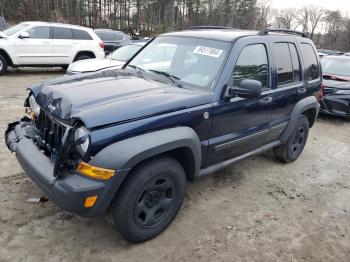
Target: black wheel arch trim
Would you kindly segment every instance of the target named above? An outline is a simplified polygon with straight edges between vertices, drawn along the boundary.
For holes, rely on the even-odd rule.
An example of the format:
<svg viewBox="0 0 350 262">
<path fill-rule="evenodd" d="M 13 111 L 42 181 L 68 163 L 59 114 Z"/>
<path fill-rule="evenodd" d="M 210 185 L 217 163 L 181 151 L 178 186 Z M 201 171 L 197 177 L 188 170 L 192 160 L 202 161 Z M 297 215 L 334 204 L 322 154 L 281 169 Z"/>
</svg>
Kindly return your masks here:
<svg viewBox="0 0 350 262">
<path fill-rule="evenodd" d="M 291 117 L 289 122 L 280 139 L 282 142 L 286 142 L 291 133 L 294 129 L 296 125 L 300 115 L 304 114 L 306 112 L 311 109 L 315 109 L 316 113 L 314 117 L 313 122 L 315 121 L 318 115 L 320 109 L 320 105 L 317 100 L 315 96 L 310 96 L 301 100 L 296 104 L 291 113 Z"/>
<path fill-rule="evenodd" d="M 144 160 L 169 152 L 176 149 L 184 148 L 189 149 L 192 154 L 194 163 L 193 174 L 186 174 L 191 178 L 199 174 L 201 159 L 201 144 L 198 135 L 191 127 L 177 127 L 155 131 L 122 140 L 108 146 L 95 155 L 89 162 L 92 165 L 99 166 L 105 168 L 119 170 L 131 169 Z"/>
<path fill-rule="evenodd" d="M 0 49 L 0 54 L 4 56 L 5 60 L 6 59 L 9 66 L 13 66 L 14 64 L 11 57 L 4 49 Z"/>
</svg>

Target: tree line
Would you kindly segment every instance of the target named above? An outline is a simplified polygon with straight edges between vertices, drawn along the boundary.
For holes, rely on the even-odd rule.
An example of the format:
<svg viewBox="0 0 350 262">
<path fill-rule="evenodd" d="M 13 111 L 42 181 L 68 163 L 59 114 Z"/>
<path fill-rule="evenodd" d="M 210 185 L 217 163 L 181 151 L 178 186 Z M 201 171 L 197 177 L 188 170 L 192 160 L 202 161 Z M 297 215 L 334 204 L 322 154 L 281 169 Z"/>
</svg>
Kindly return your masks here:
<svg viewBox="0 0 350 262">
<path fill-rule="evenodd" d="M 0 12 L 10 24 L 14 24 L 22 21 L 35 20 L 60 22 L 83 25 L 95 28 L 110 28 L 129 32 L 136 31 L 143 35 L 150 36 L 164 32 L 185 29 L 195 25 L 218 25 L 244 29 L 260 30 L 269 26 L 300 30 L 308 33 L 318 47 L 343 51 L 350 51 L 350 19 L 338 11 L 326 10 L 317 6 L 306 6 L 299 9 L 292 8 L 279 10 L 273 9 L 271 0 L 0 0 Z"/>
</svg>

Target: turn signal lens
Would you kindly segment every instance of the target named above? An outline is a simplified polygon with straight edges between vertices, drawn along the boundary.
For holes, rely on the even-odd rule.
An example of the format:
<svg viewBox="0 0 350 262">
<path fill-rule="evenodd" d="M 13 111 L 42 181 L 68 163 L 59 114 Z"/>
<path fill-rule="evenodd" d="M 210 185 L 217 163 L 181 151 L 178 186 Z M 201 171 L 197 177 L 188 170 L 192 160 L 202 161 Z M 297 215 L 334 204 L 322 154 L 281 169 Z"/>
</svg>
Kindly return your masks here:
<svg viewBox="0 0 350 262">
<path fill-rule="evenodd" d="M 77 167 L 76 170 L 80 173 L 87 176 L 98 179 L 105 180 L 109 180 L 115 174 L 115 170 L 107 169 L 102 168 L 93 166 L 88 164 L 84 162 L 80 162 Z"/>
<path fill-rule="evenodd" d="M 104 49 L 105 45 L 103 42 L 100 42 L 99 44 L 100 48 Z"/>
<path fill-rule="evenodd" d="M 97 196 L 89 196 L 91 197 L 87 197 L 85 201 L 84 206 L 85 208 L 89 208 L 93 207 L 96 202 L 97 198 Z"/>
</svg>

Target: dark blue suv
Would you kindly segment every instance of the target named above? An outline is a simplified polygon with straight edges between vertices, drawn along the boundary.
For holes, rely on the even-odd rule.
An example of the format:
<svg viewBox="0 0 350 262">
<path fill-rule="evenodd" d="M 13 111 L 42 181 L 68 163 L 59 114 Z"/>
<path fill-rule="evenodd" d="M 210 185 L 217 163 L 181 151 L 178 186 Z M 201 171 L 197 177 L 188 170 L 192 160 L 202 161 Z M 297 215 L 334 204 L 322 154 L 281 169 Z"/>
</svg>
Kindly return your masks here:
<svg viewBox="0 0 350 262">
<path fill-rule="evenodd" d="M 15 153 L 21 166 L 37 185 L 61 208 L 85 217 L 106 215 L 109 220 L 129 242 L 141 242 L 158 235 L 169 225 L 179 211 L 185 195 L 186 182 L 216 171 L 246 157 L 272 149 L 278 159 L 286 163 L 296 160 L 302 152 L 308 136 L 309 128 L 313 126 L 319 111 L 318 97 L 322 79 L 320 63 L 313 42 L 301 33 L 284 30 L 267 30 L 260 32 L 209 27 L 164 34 L 152 40 L 124 65 L 122 69 L 66 77 L 42 83 L 29 88 L 29 95 L 25 102 L 27 116 L 9 125 L 5 135 L 8 148 Z"/>
</svg>

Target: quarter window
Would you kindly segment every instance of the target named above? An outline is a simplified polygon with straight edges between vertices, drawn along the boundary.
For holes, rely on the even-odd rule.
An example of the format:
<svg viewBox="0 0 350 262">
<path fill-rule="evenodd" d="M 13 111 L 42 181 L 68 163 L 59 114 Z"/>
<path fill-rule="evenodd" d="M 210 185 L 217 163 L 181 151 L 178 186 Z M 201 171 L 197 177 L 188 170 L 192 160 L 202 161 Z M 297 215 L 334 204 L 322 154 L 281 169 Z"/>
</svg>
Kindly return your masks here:
<svg viewBox="0 0 350 262">
<path fill-rule="evenodd" d="M 28 32 L 30 38 L 35 39 L 49 39 L 49 27 L 45 26 L 36 26 L 38 27 L 34 27 L 28 30 L 27 29 L 27 34 Z"/>
<path fill-rule="evenodd" d="M 302 43 L 301 46 L 302 53 L 307 77 L 308 81 L 318 79 L 320 75 L 320 71 L 317 60 L 316 55 L 313 48 L 310 44 L 304 43 Z"/>
<path fill-rule="evenodd" d="M 263 88 L 268 88 L 268 61 L 266 49 L 263 44 L 255 44 L 247 46 L 242 50 L 236 63 L 230 83 L 231 86 L 239 86 L 242 80 L 247 79 L 256 80 L 261 82 Z"/>
<path fill-rule="evenodd" d="M 71 29 L 62 27 L 53 27 L 53 39 L 73 39 L 73 35 Z"/>
<path fill-rule="evenodd" d="M 72 34 L 73 32 L 74 39 L 79 40 L 92 40 L 92 38 L 88 32 L 81 30 L 76 29 L 72 29 Z"/>
</svg>

